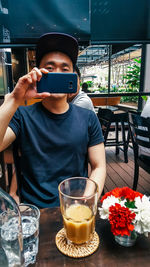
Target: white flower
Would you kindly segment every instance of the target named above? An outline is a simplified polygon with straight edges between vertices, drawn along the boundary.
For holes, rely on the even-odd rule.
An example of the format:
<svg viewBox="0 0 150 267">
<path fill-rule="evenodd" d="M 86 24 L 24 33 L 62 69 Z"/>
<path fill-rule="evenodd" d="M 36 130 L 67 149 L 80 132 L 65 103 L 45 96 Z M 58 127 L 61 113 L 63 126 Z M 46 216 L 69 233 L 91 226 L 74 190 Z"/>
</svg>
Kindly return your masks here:
<svg viewBox="0 0 150 267">
<path fill-rule="evenodd" d="M 140 197 L 135 198 L 135 205 L 137 209 L 135 210 L 136 216 L 134 221 L 135 231 L 141 234 L 146 234 L 144 235 L 148 236 L 148 232 L 150 232 L 150 203 L 149 198 L 144 195 L 141 199 Z"/>
<path fill-rule="evenodd" d="M 108 219 L 109 217 L 109 209 L 110 207 L 115 205 L 115 203 L 119 203 L 119 199 L 113 196 L 109 196 L 105 199 L 104 200 L 102 204 L 102 207 L 97 209 L 99 209 L 100 218 L 101 217 L 103 219 Z"/>
<path fill-rule="evenodd" d="M 148 197 L 144 195 L 142 198 L 138 197 L 135 198 L 135 206 L 136 206 L 138 210 L 142 210 L 146 208 L 150 209 L 150 204 L 149 197 Z"/>
</svg>

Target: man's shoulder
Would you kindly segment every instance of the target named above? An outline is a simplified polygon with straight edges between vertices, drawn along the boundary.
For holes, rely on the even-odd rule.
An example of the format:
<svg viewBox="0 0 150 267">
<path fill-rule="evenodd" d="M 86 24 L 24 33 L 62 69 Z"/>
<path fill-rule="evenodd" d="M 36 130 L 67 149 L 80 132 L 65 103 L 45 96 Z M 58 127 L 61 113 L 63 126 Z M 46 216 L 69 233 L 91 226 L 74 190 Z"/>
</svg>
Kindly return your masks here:
<svg viewBox="0 0 150 267">
<path fill-rule="evenodd" d="M 79 98 L 83 98 L 91 100 L 89 96 L 84 92 L 81 90 L 80 90 L 77 96 Z"/>
<path fill-rule="evenodd" d="M 35 103 L 35 104 L 27 106 L 20 106 L 15 113 L 14 116 L 15 117 L 19 119 L 20 117 L 20 119 L 23 118 L 23 120 L 27 121 L 31 119 L 31 117 L 33 121 L 35 117 L 36 118 L 40 116 L 38 115 L 41 114 L 41 109 L 39 104 L 37 103 Z"/>
<path fill-rule="evenodd" d="M 81 91 L 79 91 L 79 93 L 74 99 L 72 102 L 74 104 L 83 108 L 88 109 L 94 111 L 94 107 L 92 102 L 90 98 L 85 92 Z"/>
<path fill-rule="evenodd" d="M 31 112 L 33 110 L 39 110 L 40 106 L 39 103 L 36 103 L 31 105 L 25 106 L 21 106 L 17 109 L 21 112 L 19 113 L 27 112 Z"/>
<path fill-rule="evenodd" d="M 95 112 L 92 112 L 94 111 L 88 108 L 83 107 L 85 106 L 79 105 L 74 104 L 76 103 L 71 103 L 72 107 L 72 111 L 75 113 L 79 113 L 81 117 L 81 113 L 84 117 L 84 115 L 87 116 L 92 116 L 94 113 L 94 117 L 96 115 Z"/>
</svg>

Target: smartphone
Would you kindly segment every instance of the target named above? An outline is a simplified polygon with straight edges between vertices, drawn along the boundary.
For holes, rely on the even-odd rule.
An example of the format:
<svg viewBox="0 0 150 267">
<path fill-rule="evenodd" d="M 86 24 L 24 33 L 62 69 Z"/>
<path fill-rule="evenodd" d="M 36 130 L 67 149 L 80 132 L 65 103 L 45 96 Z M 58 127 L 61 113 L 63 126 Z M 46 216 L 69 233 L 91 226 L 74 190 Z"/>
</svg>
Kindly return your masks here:
<svg viewBox="0 0 150 267">
<path fill-rule="evenodd" d="M 55 73 L 51 72 L 53 73 L 43 74 L 41 79 L 38 83 L 37 81 L 37 92 L 40 93 L 44 92 L 57 93 L 76 93 L 77 91 L 77 74 L 75 73 Z"/>
</svg>

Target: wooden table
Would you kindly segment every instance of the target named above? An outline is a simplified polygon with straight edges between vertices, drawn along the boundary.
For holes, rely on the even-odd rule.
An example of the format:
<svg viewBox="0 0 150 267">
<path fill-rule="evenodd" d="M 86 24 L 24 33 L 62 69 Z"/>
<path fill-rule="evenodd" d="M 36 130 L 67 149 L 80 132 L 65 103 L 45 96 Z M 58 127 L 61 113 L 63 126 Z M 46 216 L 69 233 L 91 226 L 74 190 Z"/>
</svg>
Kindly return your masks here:
<svg viewBox="0 0 150 267">
<path fill-rule="evenodd" d="M 58 231 L 62 228 L 62 219 L 59 208 L 50 208 L 41 210 L 40 227 L 40 233 L 39 240 L 40 238 L 39 247 L 39 251 L 37 256 L 37 260 L 35 264 L 30 266 L 36 266 L 46 267 L 50 266 L 55 267 L 61 266 L 68 267 L 103 267 L 135 267 L 142 267 L 142 266 L 146 267 L 150 266 L 150 236 L 147 238 L 141 235 L 137 240 L 135 245 L 132 247 L 126 248 L 119 245 L 115 242 L 112 234 L 110 230 L 110 226 L 108 221 L 103 220 L 99 219 L 99 215 L 97 214 L 96 226 L 96 230 L 100 237 L 100 245 L 97 251 L 92 255 L 85 258 L 76 259 L 68 257 L 60 253 L 55 244 L 55 236 Z"/>
</svg>

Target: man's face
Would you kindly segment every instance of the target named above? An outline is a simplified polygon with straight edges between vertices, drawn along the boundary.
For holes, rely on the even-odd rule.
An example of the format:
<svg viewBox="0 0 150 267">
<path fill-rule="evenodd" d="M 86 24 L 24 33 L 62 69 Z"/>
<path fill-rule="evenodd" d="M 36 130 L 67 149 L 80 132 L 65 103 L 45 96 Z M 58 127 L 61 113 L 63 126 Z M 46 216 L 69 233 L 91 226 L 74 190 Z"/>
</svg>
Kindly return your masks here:
<svg viewBox="0 0 150 267">
<path fill-rule="evenodd" d="M 49 72 L 62 73 L 73 73 L 73 64 L 70 58 L 66 55 L 60 52 L 51 52 L 43 56 L 42 60 L 41 60 L 39 68 L 44 68 L 48 70 Z M 60 98 L 62 98 L 68 95 L 66 94 L 51 94 L 51 97 Z"/>
</svg>

